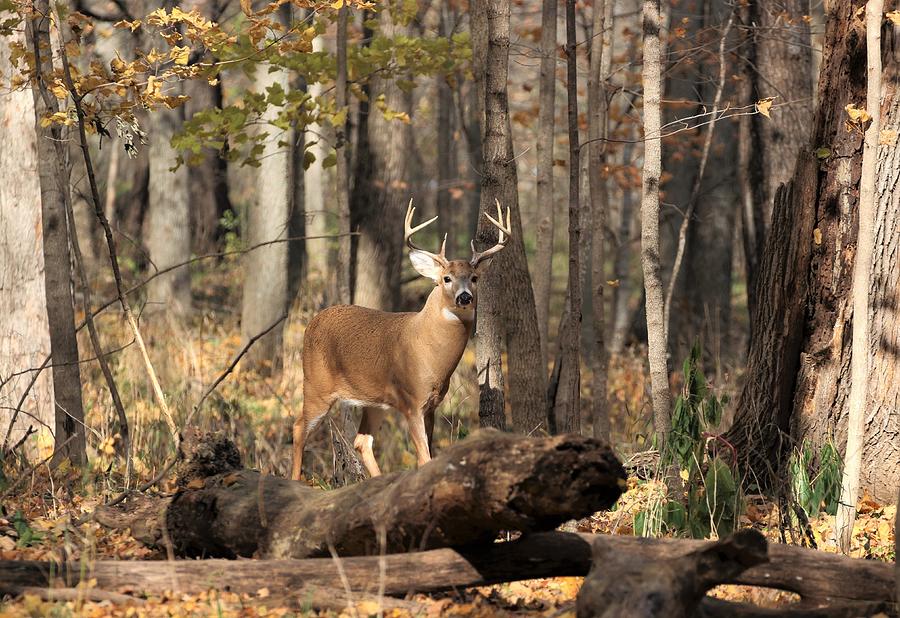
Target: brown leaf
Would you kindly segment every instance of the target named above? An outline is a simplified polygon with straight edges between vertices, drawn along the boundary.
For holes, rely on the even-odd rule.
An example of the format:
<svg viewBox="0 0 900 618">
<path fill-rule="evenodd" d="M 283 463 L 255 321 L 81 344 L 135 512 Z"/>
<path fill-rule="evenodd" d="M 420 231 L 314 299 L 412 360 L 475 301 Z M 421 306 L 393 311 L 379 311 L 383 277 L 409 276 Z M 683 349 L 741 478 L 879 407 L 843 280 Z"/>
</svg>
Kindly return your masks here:
<svg viewBox="0 0 900 618">
<path fill-rule="evenodd" d="M 757 101 L 756 106 L 756 110 L 761 114 L 768 118 L 771 118 L 770 114 L 770 110 L 772 106 L 775 97 L 768 97 Z"/>
</svg>

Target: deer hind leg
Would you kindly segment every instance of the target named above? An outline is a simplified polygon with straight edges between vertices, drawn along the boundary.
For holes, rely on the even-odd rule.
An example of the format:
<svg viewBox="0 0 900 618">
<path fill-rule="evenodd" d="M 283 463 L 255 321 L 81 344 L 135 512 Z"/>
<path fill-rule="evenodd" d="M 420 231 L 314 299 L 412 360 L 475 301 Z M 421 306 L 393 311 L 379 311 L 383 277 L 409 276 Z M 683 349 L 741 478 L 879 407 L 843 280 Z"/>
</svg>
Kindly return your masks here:
<svg viewBox="0 0 900 618">
<path fill-rule="evenodd" d="M 383 420 L 385 413 L 384 409 L 372 406 L 367 406 L 363 408 L 359 428 L 356 436 L 354 440 L 354 448 L 359 454 L 363 464 L 371 477 L 381 476 L 381 472 L 374 455 L 373 448 L 374 437 Z"/>
<path fill-rule="evenodd" d="M 328 412 L 333 402 L 325 398 L 304 392 L 303 412 L 295 418 L 293 429 L 293 449 L 291 478 L 299 481 L 302 477 L 302 459 L 306 440 L 315 427 Z"/>
</svg>

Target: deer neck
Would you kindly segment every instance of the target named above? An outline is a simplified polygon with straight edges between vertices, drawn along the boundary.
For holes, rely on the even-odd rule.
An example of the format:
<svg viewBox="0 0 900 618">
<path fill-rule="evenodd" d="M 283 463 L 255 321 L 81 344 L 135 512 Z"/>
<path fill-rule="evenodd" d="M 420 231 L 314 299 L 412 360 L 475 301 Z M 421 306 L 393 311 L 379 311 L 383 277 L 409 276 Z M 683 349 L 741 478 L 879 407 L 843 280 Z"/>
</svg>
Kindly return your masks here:
<svg viewBox="0 0 900 618">
<path fill-rule="evenodd" d="M 431 373 L 439 377 L 445 373 L 444 379 L 448 379 L 457 365 L 469 338 L 474 321 L 474 308 L 463 311 L 458 309 L 448 301 L 439 286 L 435 286 L 421 311 L 414 316 L 412 321 L 411 340 L 412 347 L 420 357 L 422 366 L 428 367 Z"/>
</svg>

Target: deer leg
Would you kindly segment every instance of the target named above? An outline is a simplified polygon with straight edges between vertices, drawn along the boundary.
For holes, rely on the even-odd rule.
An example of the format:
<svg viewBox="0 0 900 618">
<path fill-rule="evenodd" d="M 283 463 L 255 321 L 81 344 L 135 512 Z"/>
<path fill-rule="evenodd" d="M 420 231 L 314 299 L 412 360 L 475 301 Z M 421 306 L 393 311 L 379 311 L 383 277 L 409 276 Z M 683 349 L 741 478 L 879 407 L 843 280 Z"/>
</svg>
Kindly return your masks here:
<svg viewBox="0 0 900 618">
<path fill-rule="evenodd" d="M 293 427 L 293 449 L 291 478 L 299 481 L 302 477 L 302 460 L 305 443 L 309 435 L 322 418 L 328 413 L 332 402 L 316 396 L 308 396 L 305 392 L 302 413 L 296 417 Z"/>
<path fill-rule="evenodd" d="M 380 426 L 385 414 L 382 408 L 368 406 L 363 408 L 359 428 L 356 436 L 354 439 L 354 448 L 359 454 L 363 464 L 371 477 L 381 476 L 380 469 L 374 456 L 373 447 L 374 436 Z"/>
<path fill-rule="evenodd" d="M 431 451 L 435 411 L 442 398 L 435 392 L 426 401 L 411 414 L 407 416 L 410 435 L 417 453 L 417 464 L 421 466 L 431 460 Z"/>
<path fill-rule="evenodd" d="M 424 420 L 429 456 L 433 453 L 433 435 L 435 420 L 435 414 L 436 406 L 425 409 Z"/>
</svg>

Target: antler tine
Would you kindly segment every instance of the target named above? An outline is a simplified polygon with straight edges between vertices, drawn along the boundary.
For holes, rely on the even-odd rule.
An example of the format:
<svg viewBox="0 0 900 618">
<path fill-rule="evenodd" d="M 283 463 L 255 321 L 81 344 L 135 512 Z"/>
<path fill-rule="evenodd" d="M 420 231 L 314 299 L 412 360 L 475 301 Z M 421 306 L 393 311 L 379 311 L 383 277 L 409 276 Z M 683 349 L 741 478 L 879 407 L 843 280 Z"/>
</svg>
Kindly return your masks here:
<svg viewBox="0 0 900 618">
<path fill-rule="evenodd" d="M 423 250 L 412 242 L 411 237 L 413 234 L 423 229 L 438 219 L 436 216 L 416 226 L 412 225 L 415 209 L 413 202 L 412 197 L 409 202 L 404 224 L 404 240 L 409 248 L 427 254 L 440 263 L 447 263 L 444 252 L 446 243 L 446 235 L 445 235 L 440 254 L 437 254 Z"/>
<path fill-rule="evenodd" d="M 482 252 L 475 251 L 474 241 L 471 242 L 472 254 L 470 264 L 474 266 L 503 249 L 512 234 L 511 229 L 511 208 L 507 208 L 505 224 L 502 209 L 499 200 L 495 199 L 497 210 L 497 218 L 495 219 L 485 211 L 484 215 L 489 221 L 498 228 L 499 232 L 498 242 L 492 247 Z"/>
</svg>

